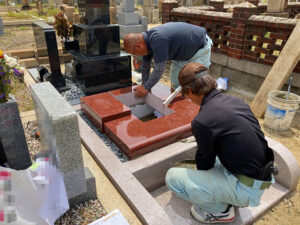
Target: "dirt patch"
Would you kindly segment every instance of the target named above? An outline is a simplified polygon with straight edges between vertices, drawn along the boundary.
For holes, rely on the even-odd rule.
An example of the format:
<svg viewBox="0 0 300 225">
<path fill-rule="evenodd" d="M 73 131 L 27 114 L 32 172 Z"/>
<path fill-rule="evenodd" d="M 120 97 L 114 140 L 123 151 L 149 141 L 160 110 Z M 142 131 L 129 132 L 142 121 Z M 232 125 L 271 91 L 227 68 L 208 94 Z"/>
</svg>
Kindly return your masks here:
<svg viewBox="0 0 300 225">
<path fill-rule="evenodd" d="M 35 42 L 32 29 L 31 27 L 24 26 L 22 27 L 13 27 L 5 28 L 4 30 L 6 34 L 1 36 L 0 37 L 0 49 L 3 51 L 9 51 L 25 49 L 31 49 L 35 48 Z"/>
</svg>

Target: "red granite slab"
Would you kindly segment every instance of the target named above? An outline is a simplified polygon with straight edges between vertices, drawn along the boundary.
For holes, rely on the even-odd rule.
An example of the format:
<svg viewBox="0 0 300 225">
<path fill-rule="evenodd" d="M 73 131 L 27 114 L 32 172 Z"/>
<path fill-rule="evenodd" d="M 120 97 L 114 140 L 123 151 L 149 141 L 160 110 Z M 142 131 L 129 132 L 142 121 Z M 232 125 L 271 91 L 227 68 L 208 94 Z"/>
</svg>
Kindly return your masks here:
<svg viewBox="0 0 300 225">
<path fill-rule="evenodd" d="M 199 107 L 188 100 L 179 95 L 169 106 L 174 112 L 159 118 L 143 122 L 133 115 L 131 113 L 130 109 L 116 98 L 122 95 L 130 96 L 134 96 L 129 93 L 132 92 L 134 87 L 129 87 L 103 93 L 81 98 L 81 107 L 84 113 L 123 151 L 129 158 L 133 158 L 137 156 L 164 146 L 174 142 L 180 139 L 191 135 L 191 122 L 198 112 Z M 152 89 L 152 93 L 148 95 L 152 98 L 149 100 L 161 104 L 162 104 L 162 100 L 167 98 L 170 93 L 170 89 L 163 85 L 156 91 Z M 140 99 L 132 99 L 135 101 L 143 101 Z M 155 95 L 158 97 L 152 96 L 149 95 Z"/>
<path fill-rule="evenodd" d="M 106 93 L 95 94 L 95 95 L 85 97 L 81 98 L 81 108 L 85 114 L 89 117 L 89 119 L 93 121 L 93 122 L 102 132 L 104 127 L 103 126 L 104 122 L 116 119 L 122 117 L 127 116 L 131 114 L 131 110 L 125 105 L 121 102 L 119 101 L 110 94 L 106 92 Z"/>
<path fill-rule="evenodd" d="M 200 108 L 188 100 L 184 100 L 176 101 L 170 105 L 170 108 L 175 111 L 175 112 L 166 116 L 145 122 L 140 121 L 136 116 L 131 115 L 107 122 L 104 123 L 104 131 L 115 143 L 129 158 L 133 158 L 137 156 L 156 149 L 174 142 L 180 139 L 191 135 L 191 127 L 190 123 L 197 114 L 199 109 Z"/>
</svg>

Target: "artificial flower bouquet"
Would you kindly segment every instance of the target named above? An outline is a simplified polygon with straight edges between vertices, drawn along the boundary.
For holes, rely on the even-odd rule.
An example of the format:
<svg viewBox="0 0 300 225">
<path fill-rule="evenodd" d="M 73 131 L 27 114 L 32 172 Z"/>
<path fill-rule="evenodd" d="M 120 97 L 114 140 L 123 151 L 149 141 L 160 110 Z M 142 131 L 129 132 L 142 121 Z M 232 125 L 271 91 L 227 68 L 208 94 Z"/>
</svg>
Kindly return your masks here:
<svg viewBox="0 0 300 225">
<path fill-rule="evenodd" d="M 21 76 L 20 69 L 20 64 L 19 64 L 17 59 L 8 55 L 4 53 L 0 50 L 0 103 L 8 101 L 9 95 L 11 88 L 12 80 L 13 80 L 18 77 Z"/>
</svg>

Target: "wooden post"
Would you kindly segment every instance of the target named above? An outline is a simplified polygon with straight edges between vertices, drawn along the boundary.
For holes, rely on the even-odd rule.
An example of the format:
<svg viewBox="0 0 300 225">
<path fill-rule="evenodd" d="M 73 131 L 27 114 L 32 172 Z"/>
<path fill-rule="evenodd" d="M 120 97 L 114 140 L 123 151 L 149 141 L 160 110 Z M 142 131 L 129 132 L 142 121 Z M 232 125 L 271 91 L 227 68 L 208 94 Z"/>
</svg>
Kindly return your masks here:
<svg viewBox="0 0 300 225">
<path fill-rule="evenodd" d="M 280 90 L 283 86 L 286 81 L 289 77 L 299 60 L 300 58 L 300 46 L 299 42 L 300 38 L 300 22 L 299 20 L 288 40 L 277 59 L 271 69 L 256 95 L 250 106 L 252 110 L 256 117 L 261 117 L 263 116 L 267 106 L 267 99 L 268 95 L 271 90 Z"/>
</svg>

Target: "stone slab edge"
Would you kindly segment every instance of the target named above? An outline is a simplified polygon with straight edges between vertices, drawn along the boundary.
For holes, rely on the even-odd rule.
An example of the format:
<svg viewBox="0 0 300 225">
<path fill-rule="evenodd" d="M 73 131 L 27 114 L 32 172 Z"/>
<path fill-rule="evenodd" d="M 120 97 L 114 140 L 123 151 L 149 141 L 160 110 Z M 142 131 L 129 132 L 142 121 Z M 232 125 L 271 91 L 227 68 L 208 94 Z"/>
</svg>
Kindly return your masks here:
<svg viewBox="0 0 300 225">
<path fill-rule="evenodd" d="M 267 76 L 272 67 L 267 65 L 262 64 L 249 61 L 245 60 L 240 60 L 230 57 L 226 55 L 211 52 L 211 62 L 220 65 L 243 72 L 257 76 L 264 78 Z M 299 73 L 294 73 L 294 72 L 290 75 L 293 76 L 293 86 L 300 87 L 300 78 Z M 286 84 L 288 84 L 288 81 L 286 81 Z"/>
<path fill-rule="evenodd" d="M 141 221 L 143 224 L 156 225 L 160 225 L 162 224 L 167 225 L 172 224 L 169 218 L 163 209 L 150 194 L 137 180 L 125 165 L 119 161 L 119 160 L 111 151 L 105 144 L 94 132 L 79 115 L 78 117 L 79 124 L 80 130 L 80 134 L 83 144 L 97 163 L 105 173 L 120 193 L 124 199 Z"/>
</svg>

